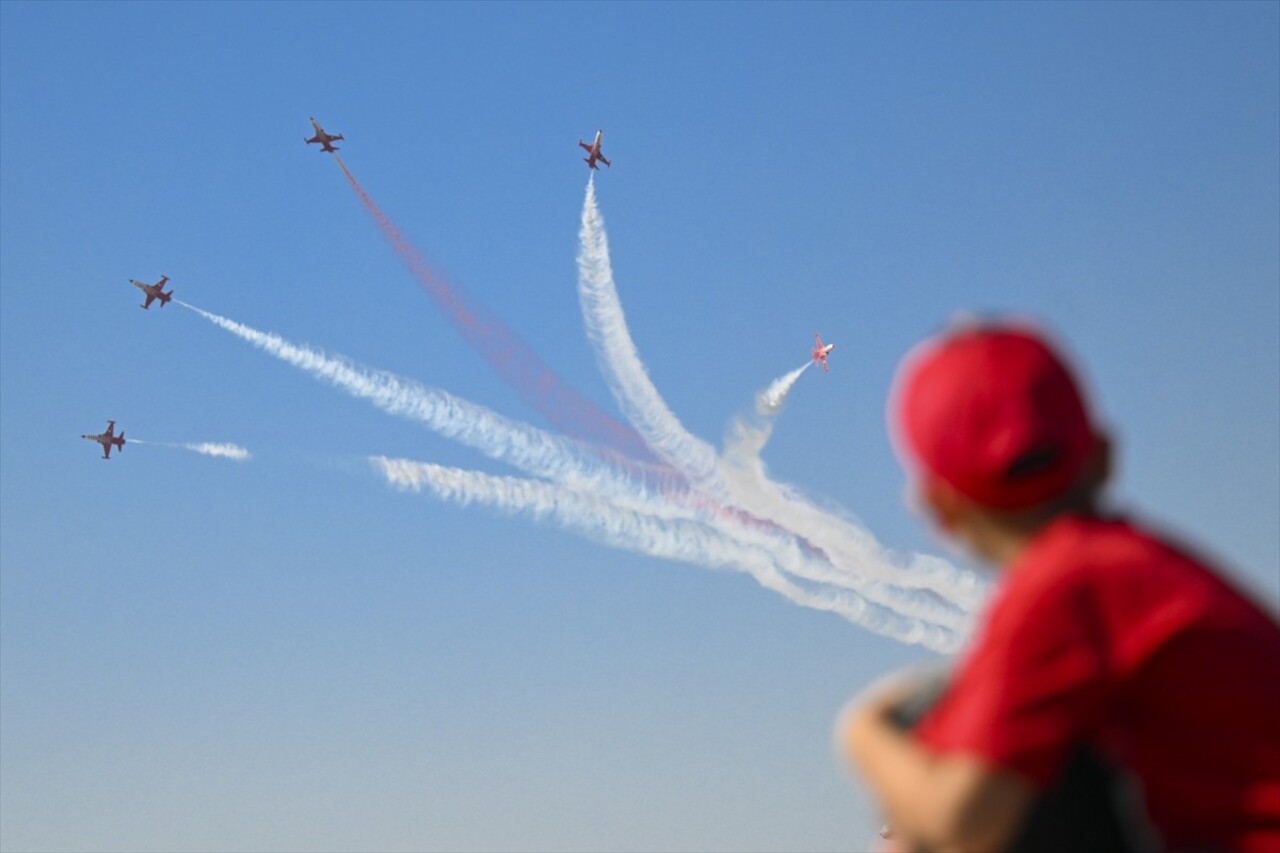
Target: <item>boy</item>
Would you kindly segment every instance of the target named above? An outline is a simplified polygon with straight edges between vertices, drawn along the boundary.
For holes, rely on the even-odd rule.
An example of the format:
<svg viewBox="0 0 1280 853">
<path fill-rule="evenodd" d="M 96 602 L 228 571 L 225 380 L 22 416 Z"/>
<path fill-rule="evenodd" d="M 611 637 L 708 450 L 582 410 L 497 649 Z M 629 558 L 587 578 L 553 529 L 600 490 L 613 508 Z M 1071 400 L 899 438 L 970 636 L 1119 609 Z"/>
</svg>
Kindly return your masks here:
<svg viewBox="0 0 1280 853">
<path fill-rule="evenodd" d="M 844 752 L 860 767 L 884 808 L 896 842 L 932 850 L 993 851 L 1026 846 L 1047 790 L 1055 789 L 1082 753 L 1106 769 L 1104 793 L 1121 814 L 1125 846 L 1136 849 L 1280 851 L 1280 626 L 1199 560 L 1134 523 L 1102 515 L 1097 504 L 1109 472 L 1109 447 L 1068 368 L 1039 333 L 1022 325 L 994 324 L 951 331 L 912 354 L 899 372 L 890 416 L 920 502 L 935 526 L 997 570 L 1000 583 L 946 690 L 910 731 L 896 714 L 913 689 L 905 684 L 870 690 L 840 721 Z M 1052 843 L 1055 835 L 1039 832 L 1034 847 Z"/>
</svg>

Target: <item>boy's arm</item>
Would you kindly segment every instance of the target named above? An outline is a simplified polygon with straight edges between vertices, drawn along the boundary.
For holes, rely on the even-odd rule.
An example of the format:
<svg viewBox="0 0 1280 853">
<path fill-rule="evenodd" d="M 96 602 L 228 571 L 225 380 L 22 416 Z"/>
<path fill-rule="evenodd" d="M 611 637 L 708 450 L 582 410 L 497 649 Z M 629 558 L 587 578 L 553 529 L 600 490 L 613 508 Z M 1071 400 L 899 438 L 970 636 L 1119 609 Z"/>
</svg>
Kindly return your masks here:
<svg viewBox="0 0 1280 853">
<path fill-rule="evenodd" d="M 906 697 L 902 686 L 877 694 L 847 713 L 841 725 L 844 753 L 861 769 L 878 798 L 896 835 L 935 850 L 999 850 L 1009 844 L 1028 813 L 1036 793 L 1032 785 L 1018 774 L 998 769 L 964 754 L 936 755 L 923 747 L 893 719 L 894 708 Z"/>
</svg>

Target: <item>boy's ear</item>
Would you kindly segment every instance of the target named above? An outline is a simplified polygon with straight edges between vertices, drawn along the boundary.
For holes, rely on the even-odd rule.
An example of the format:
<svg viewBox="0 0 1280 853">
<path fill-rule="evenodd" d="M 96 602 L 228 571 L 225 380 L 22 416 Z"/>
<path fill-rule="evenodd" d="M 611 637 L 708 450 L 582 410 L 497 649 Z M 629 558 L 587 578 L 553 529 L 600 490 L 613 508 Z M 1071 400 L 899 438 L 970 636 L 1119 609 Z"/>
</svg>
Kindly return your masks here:
<svg viewBox="0 0 1280 853">
<path fill-rule="evenodd" d="M 936 526 L 950 535 L 955 532 L 969 502 L 950 485 L 935 477 L 926 477 L 919 486 L 919 499 Z"/>
</svg>

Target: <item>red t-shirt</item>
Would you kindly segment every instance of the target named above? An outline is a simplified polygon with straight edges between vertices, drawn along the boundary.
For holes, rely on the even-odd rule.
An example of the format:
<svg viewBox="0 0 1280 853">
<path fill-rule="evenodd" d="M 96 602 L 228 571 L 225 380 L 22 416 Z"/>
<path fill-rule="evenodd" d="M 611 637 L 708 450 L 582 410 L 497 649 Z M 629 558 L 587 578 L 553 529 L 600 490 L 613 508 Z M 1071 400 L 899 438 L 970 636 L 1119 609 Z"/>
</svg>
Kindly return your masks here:
<svg viewBox="0 0 1280 853">
<path fill-rule="evenodd" d="M 1074 744 L 1086 741 L 1139 779 L 1149 820 L 1169 847 L 1280 851 L 1280 626 L 1201 563 L 1124 521 L 1063 516 L 1041 531 L 1009 569 L 949 690 L 916 729 L 919 740 L 937 752 L 964 752 L 1024 776 L 1042 788 L 1055 776 Z"/>
</svg>

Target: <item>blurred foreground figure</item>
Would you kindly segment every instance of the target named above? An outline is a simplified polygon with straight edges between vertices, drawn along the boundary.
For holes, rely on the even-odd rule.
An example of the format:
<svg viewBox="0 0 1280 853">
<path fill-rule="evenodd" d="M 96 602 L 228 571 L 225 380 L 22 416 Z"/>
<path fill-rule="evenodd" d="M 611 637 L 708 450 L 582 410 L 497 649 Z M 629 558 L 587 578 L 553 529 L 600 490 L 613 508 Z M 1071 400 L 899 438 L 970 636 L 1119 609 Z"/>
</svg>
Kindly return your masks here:
<svg viewBox="0 0 1280 853">
<path fill-rule="evenodd" d="M 1110 449 L 1068 367 L 1038 331 L 1005 323 L 957 329 L 923 345 L 905 360 L 895 384 L 890 416 L 918 501 L 938 530 L 996 569 L 1000 582 L 971 642 L 948 677 L 925 684 L 905 676 L 873 688 L 853 702 L 837 724 L 840 747 L 864 774 L 883 807 L 894 844 L 908 850 L 1063 850 L 1280 851 L 1280 626 L 1199 559 L 1136 523 L 1102 513 L 1098 500 L 1109 475 Z"/>
</svg>

